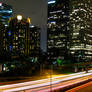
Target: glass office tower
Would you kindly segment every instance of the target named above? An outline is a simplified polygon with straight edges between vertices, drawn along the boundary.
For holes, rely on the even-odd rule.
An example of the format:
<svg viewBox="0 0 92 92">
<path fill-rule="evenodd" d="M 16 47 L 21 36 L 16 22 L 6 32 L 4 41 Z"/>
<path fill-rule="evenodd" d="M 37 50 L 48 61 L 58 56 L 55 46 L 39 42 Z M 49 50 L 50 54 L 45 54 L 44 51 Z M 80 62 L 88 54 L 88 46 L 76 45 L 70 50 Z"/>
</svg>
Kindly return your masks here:
<svg viewBox="0 0 92 92">
<path fill-rule="evenodd" d="M 51 1 L 48 1 L 48 40 L 47 45 L 48 59 L 50 59 L 57 60 L 55 59 L 60 58 L 62 59 L 67 58 L 65 57 L 67 52 L 68 52 L 69 46 L 69 1 L 67 0 L 55 0 L 57 1 L 53 0 L 49 0 Z"/>
<path fill-rule="evenodd" d="M 78 61 L 82 58 L 82 62 L 84 59 L 85 61 L 88 60 L 92 59 L 92 0 L 70 0 L 70 38 L 69 36 L 70 40 L 70 53 L 75 56 Z"/>
<path fill-rule="evenodd" d="M 23 18 L 21 17 L 23 16 L 19 15 L 15 18 L 11 18 L 9 22 L 9 27 L 7 28 L 6 37 L 7 41 L 5 42 L 7 43 L 6 46 L 6 50 L 14 54 L 15 55 L 16 55 L 20 54 L 21 56 L 21 54 L 28 55 L 29 55 L 29 47 L 30 35 L 29 24 L 30 24 L 28 20 L 29 20 L 29 18 L 25 19 L 27 18 Z"/>
<path fill-rule="evenodd" d="M 11 52 L 12 56 L 25 55 L 23 56 L 37 57 L 37 58 L 39 57 L 40 49 L 40 28 L 36 27 L 37 26 L 30 25 L 30 18 L 22 18 L 22 17 L 21 15 L 17 15 L 19 16 L 18 18 L 20 19 L 17 19 L 17 17 L 15 18 L 11 18 L 9 23 L 9 27 L 7 28 L 6 37 L 7 41 L 5 42 L 7 43 L 6 46 L 6 51 Z"/>
<path fill-rule="evenodd" d="M 66 57 L 66 54 L 73 56 L 78 61 L 82 60 L 83 61 L 87 61 L 92 59 L 92 31 L 91 33 L 92 27 L 92 0 L 49 0 L 48 3 L 48 40 L 47 44 L 48 52 L 48 58 L 55 58 L 55 59 L 59 57 L 64 58 Z"/>
</svg>

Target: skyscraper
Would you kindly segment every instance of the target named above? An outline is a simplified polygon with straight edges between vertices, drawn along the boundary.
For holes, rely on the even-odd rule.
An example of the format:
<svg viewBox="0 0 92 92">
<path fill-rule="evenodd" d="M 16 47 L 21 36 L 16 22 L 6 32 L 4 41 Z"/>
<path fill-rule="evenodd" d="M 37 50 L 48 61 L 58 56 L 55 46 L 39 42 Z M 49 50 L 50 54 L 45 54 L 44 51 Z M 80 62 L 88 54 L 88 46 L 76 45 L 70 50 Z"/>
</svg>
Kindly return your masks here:
<svg viewBox="0 0 92 92">
<path fill-rule="evenodd" d="M 8 21 L 9 19 L 12 15 L 12 6 L 8 5 L 9 4 L 0 3 L 0 19 L 5 26 L 8 26 Z"/>
<path fill-rule="evenodd" d="M 49 0 L 48 3 L 48 40 L 47 45 L 48 55 L 48 59 L 55 59 L 55 61 L 58 57 L 64 59 L 65 57 L 66 52 L 67 54 L 68 49 L 69 41 L 68 43 L 69 35 L 69 0 Z"/>
<path fill-rule="evenodd" d="M 92 27 L 92 4 L 92 0 L 60 0 L 49 0 L 48 5 L 48 54 L 50 59 L 52 55 L 52 58 L 60 56 L 61 58 L 65 58 L 65 54 L 71 54 L 71 56 L 74 56 L 77 61 L 80 61 L 82 58 L 82 61 L 87 61 L 92 59 L 92 31 L 91 33 Z"/>
<path fill-rule="evenodd" d="M 36 57 L 36 60 L 39 56 L 40 48 L 40 28 L 37 27 L 32 25 L 30 27 L 30 18 L 24 18 L 20 15 L 16 16 L 18 17 L 12 18 L 10 19 L 9 23 L 9 27 L 7 27 L 6 36 L 7 41 L 6 42 L 6 51 L 10 52 L 12 57 L 14 57 L 14 58 L 20 55 L 25 56 Z"/>
<path fill-rule="evenodd" d="M 4 34 L 5 30 L 5 26 L 1 23 L 3 22 L 0 22 L 0 56 L 2 56 L 1 53 L 2 55 L 5 45 L 5 32 Z"/>
<path fill-rule="evenodd" d="M 36 26 L 31 25 L 30 28 L 30 50 L 29 54 L 31 57 L 35 57 L 38 58 L 40 53 L 40 28 Z"/>
<path fill-rule="evenodd" d="M 6 36 L 7 40 L 6 44 L 7 42 L 6 46 L 6 50 L 16 55 L 16 54 L 20 53 L 18 54 L 22 55 L 20 54 L 29 55 L 29 48 L 30 34 L 29 26 L 30 22 L 30 19 L 28 18 L 26 19 L 21 17 L 23 16 L 19 15 L 15 18 L 11 18 L 9 23 L 9 27 L 7 29 Z"/>
<path fill-rule="evenodd" d="M 92 0 L 70 0 L 70 38 L 69 36 L 70 40 L 70 53 L 75 56 L 78 60 L 78 62 L 80 58 L 84 59 L 81 61 L 88 60 L 92 59 Z"/>
</svg>

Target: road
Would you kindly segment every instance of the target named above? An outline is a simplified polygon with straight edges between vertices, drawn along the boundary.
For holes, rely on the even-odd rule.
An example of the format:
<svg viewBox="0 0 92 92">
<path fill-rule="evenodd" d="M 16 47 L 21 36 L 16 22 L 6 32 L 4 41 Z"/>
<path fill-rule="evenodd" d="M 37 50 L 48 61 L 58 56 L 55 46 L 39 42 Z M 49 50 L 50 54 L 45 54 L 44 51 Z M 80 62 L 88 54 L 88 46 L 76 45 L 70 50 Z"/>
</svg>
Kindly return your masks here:
<svg viewBox="0 0 92 92">
<path fill-rule="evenodd" d="M 66 91 L 67 92 L 92 92 L 92 81 L 89 82 L 84 84 L 71 89 Z"/>
<path fill-rule="evenodd" d="M 60 89 L 62 89 L 71 85 L 75 85 L 74 84 L 83 82 L 92 78 L 92 70 L 90 70 L 89 73 L 82 72 L 71 74 L 60 76 L 56 77 L 52 77 L 50 74 L 50 78 L 38 80 L 25 82 L 13 84 L 5 85 L 1 85 L 0 88 L 0 92 L 16 92 L 14 91 L 19 92 L 50 92 L 52 89 L 52 91 Z"/>
</svg>

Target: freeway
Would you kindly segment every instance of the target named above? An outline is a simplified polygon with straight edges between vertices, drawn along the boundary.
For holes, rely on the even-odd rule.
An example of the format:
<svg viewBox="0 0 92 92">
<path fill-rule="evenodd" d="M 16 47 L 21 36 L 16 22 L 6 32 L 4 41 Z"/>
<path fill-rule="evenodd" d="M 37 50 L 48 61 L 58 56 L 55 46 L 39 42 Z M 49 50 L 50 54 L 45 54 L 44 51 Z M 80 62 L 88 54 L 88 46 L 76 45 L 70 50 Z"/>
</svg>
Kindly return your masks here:
<svg viewBox="0 0 92 92">
<path fill-rule="evenodd" d="M 65 92 L 92 92 L 92 81 L 89 82 L 84 84 L 71 89 Z"/>
<path fill-rule="evenodd" d="M 50 92 L 52 89 L 52 91 L 60 89 L 62 89 L 71 85 L 75 85 L 74 84 L 83 82 L 92 78 L 92 70 L 90 70 L 89 73 L 82 72 L 71 74 L 60 76 L 56 77 L 52 77 L 50 74 L 50 78 L 38 80 L 25 82 L 13 84 L 3 85 L 0 86 L 0 92 Z"/>
</svg>

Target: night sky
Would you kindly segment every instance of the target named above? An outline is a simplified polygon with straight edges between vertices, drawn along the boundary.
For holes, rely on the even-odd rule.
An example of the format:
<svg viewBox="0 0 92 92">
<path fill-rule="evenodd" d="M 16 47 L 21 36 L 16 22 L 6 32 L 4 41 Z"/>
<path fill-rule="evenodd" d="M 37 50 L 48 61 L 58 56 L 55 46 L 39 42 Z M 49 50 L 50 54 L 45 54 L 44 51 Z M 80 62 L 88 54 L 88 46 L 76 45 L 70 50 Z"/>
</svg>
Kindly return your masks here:
<svg viewBox="0 0 92 92">
<path fill-rule="evenodd" d="M 32 24 L 39 26 L 41 29 L 41 49 L 42 47 L 43 51 L 46 51 L 46 47 L 47 33 L 47 0 L 0 0 L 0 2 L 1 2 L 11 5 L 13 8 L 13 16 L 17 16 L 15 15 L 20 14 L 27 18 L 28 17 L 32 18 L 31 19 Z"/>
</svg>

